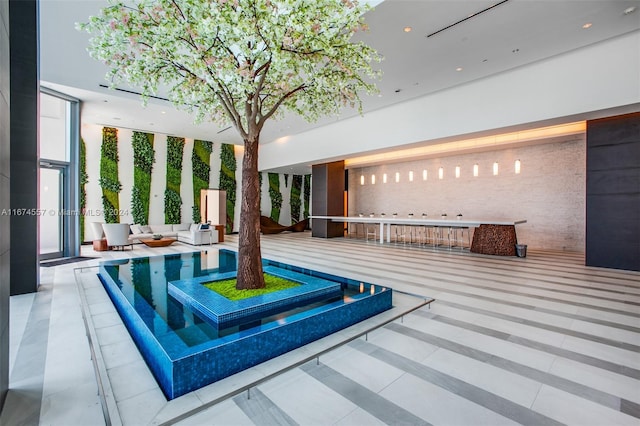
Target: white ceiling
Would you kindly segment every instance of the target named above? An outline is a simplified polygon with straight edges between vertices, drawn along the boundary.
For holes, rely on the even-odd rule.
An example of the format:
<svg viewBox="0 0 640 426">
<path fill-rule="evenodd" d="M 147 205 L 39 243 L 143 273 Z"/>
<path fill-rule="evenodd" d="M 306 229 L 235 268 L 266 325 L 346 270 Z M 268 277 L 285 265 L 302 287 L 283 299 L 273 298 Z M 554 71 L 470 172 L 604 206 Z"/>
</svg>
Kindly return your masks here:
<svg viewBox="0 0 640 426">
<path fill-rule="evenodd" d="M 502 1 L 498 0 L 386 0 L 365 16 L 371 30 L 360 38 L 376 49 L 385 59 L 380 65 L 383 72 L 382 80 L 378 84 L 380 95 L 363 98 L 364 113 L 502 72 L 640 29 L 640 0 L 509 0 L 432 36 L 426 36 Z M 189 115 L 176 109 L 166 101 L 152 99 L 144 109 L 137 95 L 111 90 L 100 86 L 110 84 L 103 79 L 107 70 L 102 64 L 90 58 L 86 50 L 88 34 L 75 30 L 75 22 L 84 22 L 108 2 L 102 0 L 40 0 L 41 78 L 44 86 L 54 89 L 82 100 L 82 118 L 85 122 L 220 142 L 242 144 L 234 128 L 226 129 L 210 123 L 195 125 Z M 327 117 L 316 123 L 307 123 L 298 117 L 288 116 L 280 122 L 271 122 L 266 125 L 261 136 L 261 143 L 270 143 L 283 136 L 294 134 L 356 115 L 355 110 L 344 110 L 340 117 Z M 403 31 L 404 27 L 412 27 L 411 33 Z M 587 30 L 582 27 L 587 23 L 593 24 Z M 624 14 L 631 6 L 637 10 Z M 135 92 L 135 88 L 121 87 Z"/>
</svg>

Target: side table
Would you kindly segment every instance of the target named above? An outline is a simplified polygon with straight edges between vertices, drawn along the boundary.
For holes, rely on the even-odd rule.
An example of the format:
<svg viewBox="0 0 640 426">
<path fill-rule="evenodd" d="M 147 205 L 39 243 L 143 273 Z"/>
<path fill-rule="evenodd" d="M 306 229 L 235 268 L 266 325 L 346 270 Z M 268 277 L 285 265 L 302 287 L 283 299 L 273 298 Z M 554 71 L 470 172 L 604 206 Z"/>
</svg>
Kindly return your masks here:
<svg viewBox="0 0 640 426">
<path fill-rule="evenodd" d="M 108 247 L 106 239 L 101 239 L 99 240 L 93 240 L 93 250 L 96 251 L 108 251 Z"/>
<path fill-rule="evenodd" d="M 218 232 L 218 242 L 220 243 L 224 242 L 224 240 L 225 230 L 226 226 L 221 224 L 219 225 L 214 225 L 215 228 Z"/>
</svg>

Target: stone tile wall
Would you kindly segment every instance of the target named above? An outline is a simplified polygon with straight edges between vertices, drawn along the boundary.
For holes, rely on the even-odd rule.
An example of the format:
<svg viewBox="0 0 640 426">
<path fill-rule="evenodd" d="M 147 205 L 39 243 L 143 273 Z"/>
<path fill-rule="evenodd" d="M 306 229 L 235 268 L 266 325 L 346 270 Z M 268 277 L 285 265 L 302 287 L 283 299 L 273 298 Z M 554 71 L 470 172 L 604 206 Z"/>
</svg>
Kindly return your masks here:
<svg viewBox="0 0 640 426">
<path fill-rule="evenodd" d="M 510 148 L 494 151 L 463 154 L 359 168 L 349 170 L 349 214 L 394 213 L 405 217 L 411 212 L 419 217 L 423 212 L 436 219 L 443 213 L 453 218 L 460 212 L 465 218 L 512 219 L 526 219 L 528 223 L 516 226 L 518 242 L 534 248 L 584 252 L 585 236 L 585 218 L 586 144 L 584 135 L 563 141 Z M 521 172 L 515 174 L 515 160 L 521 161 Z M 492 173 L 494 161 L 498 163 L 498 176 Z M 478 165 L 479 176 L 473 177 L 474 163 Z M 443 166 L 444 178 L 438 179 L 438 170 Z M 460 166 L 460 177 L 455 177 L 455 167 Z M 399 173 L 400 182 L 395 182 L 395 173 Z M 427 180 L 423 180 L 423 170 L 427 170 Z M 375 175 L 375 184 L 371 184 L 371 175 Z M 412 170 L 413 182 L 408 180 Z M 386 172 L 387 184 L 382 182 Z M 361 185 L 361 175 L 366 183 Z"/>
</svg>

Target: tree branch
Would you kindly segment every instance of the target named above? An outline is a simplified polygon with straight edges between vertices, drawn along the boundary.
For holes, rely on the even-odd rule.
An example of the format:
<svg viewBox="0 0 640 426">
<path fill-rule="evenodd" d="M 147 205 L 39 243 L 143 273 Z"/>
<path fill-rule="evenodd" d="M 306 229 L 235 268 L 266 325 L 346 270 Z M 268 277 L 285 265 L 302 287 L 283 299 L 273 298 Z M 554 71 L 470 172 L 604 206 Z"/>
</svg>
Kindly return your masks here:
<svg viewBox="0 0 640 426">
<path fill-rule="evenodd" d="M 292 96 L 296 93 L 308 87 L 307 85 L 301 83 L 301 85 L 282 96 L 270 110 L 261 118 L 260 123 L 261 127 L 267 119 L 268 120 L 277 110 L 282 103 L 287 99 Z"/>
</svg>

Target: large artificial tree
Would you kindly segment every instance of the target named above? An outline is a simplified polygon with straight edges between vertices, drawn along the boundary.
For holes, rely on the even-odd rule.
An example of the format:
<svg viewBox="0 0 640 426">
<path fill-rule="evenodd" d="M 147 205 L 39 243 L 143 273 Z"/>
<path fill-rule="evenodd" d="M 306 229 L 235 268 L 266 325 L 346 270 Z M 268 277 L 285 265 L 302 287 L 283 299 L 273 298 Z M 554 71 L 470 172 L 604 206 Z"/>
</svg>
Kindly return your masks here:
<svg viewBox="0 0 640 426">
<path fill-rule="evenodd" d="M 367 28 L 362 18 L 366 8 L 353 0 L 142 0 L 135 2 L 114 2 L 79 27 L 93 34 L 88 52 L 111 68 L 108 78 L 115 84 L 123 80 L 141 89 L 145 97 L 161 89 L 176 106 L 195 112 L 197 120 L 211 120 L 221 125 L 232 123 L 244 141 L 237 283 L 239 289 L 264 287 L 260 248 L 258 154 L 260 134 L 266 121 L 280 116 L 286 111 L 296 113 L 311 121 L 328 114 L 338 114 L 343 107 L 361 108 L 360 94 L 375 92 L 373 80 L 379 74 L 370 64 L 380 59 L 375 50 L 361 42 L 353 42 L 352 35 Z"/>
</svg>

